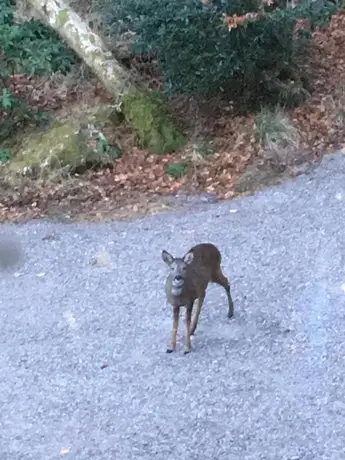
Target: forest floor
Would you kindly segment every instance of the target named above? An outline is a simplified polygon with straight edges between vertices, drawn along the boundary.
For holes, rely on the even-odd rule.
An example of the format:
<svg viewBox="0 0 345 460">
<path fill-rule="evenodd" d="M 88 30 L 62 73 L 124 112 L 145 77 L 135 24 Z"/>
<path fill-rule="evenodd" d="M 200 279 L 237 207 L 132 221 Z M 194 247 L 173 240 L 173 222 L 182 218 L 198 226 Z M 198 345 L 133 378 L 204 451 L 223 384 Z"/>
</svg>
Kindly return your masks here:
<svg viewBox="0 0 345 460">
<path fill-rule="evenodd" d="M 313 33 L 314 47 L 310 64 L 314 79 L 314 90 L 305 103 L 294 109 L 286 110 L 285 115 L 294 129 L 292 148 L 288 152 L 288 161 L 266 155 L 254 132 L 255 116 L 235 116 L 228 107 L 208 100 L 208 107 L 217 108 L 205 111 L 196 104 L 182 98 L 173 100 L 172 106 L 189 136 L 187 146 L 179 154 L 158 156 L 152 155 L 138 148 L 131 130 L 124 123 L 115 131 L 113 126 L 104 126 L 104 133 L 109 141 L 114 140 L 120 147 L 123 155 L 115 161 L 113 167 L 87 171 L 83 174 L 55 181 L 24 179 L 15 187 L 0 183 L 0 222 L 20 220 L 46 216 L 69 219 L 103 220 L 108 219 L 125 219 L 144 214 L 153 213 L 179 205 L 192 197 L 197 201 L 215 201 L 231 198 L 305 171 L 307 166 L 316 164 L 324 155 L 342 149 L 344 141 L 345 115 L 345 11 L 339 11 L 328 26 Z M 46 77 L 42 78 L 17 75 L 12 78 L 12 90 L 29 104 L 34 105 L 56 117 L 78 107 L 111 100 L 95 79 L 84 80 L 78 84 L 68 84 Z M 171 177 L 166 171 L 167 164 L 188 165 L 186 174 L 178 178 Z M 211 140 L 215 153 L 203 155 L 203 140 Z"/>
</svg>

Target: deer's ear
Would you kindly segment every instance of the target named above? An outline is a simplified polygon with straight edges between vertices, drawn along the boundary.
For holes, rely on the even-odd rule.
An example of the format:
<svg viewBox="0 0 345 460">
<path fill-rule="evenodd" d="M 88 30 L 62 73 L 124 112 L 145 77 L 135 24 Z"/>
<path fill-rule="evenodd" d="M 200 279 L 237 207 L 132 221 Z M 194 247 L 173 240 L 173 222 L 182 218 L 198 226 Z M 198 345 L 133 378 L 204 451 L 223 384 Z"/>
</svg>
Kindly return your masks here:
<svg viewBox="0 0 345 460">
<path fill-rule="evenodd" d="M 193 252 L 188 252 L 183 258 L 183 260 L 187 265 L 191 263 L 193 261 L 194 257 Z"/>
<path fill-rule="evenodd" d="M 163 250 L 162 253 L 162 258 L 164 262 L 168 265 L 172 265 L 170 264 L 172 263 L 174 259 L 172 255 L 165 250 Z"/>
</svg>

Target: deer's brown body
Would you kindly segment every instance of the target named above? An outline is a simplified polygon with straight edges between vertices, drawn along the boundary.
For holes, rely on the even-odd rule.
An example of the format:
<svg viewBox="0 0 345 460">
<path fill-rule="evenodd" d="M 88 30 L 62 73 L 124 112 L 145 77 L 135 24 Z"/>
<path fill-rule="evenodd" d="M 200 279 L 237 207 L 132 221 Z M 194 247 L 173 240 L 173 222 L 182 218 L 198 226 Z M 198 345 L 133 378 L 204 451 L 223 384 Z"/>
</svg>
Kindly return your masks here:
<svg viewBox="0 0 345 460">
<path fill-rule="evenodd" d="M 166 280 L 165 286 L 165 290 L 168 302 L 173 306 L 173 324 L 171 342 L 167 348 L 167 352 L 171 352 L 175 350 L 176 346 L 176 338 L 178 327 L 180 307 L 186 307 L 186 346 L 185 353 L 189 353 L 191 349 L 191 345 L 190 336 L 193 335 L 196 329 L 199 317 L 209 282 L 213 282 L 223 286 L 226 291 L 228 300 L 228 317 L 232 318 L 234 309 L 230 291 L 230 285 L 228 280 L 224 275 L 221 269 L 221 254 L 217 247 L 210 243 L 202 243 L 193 247 L 181 258 L 175 258 L 163 249 L 162 256 L 163 260 L 170 268 L 170 272 Z M 191 321 L 194 302 L 198 298 L 197 308 L 193 321 Z"/>
</svg>

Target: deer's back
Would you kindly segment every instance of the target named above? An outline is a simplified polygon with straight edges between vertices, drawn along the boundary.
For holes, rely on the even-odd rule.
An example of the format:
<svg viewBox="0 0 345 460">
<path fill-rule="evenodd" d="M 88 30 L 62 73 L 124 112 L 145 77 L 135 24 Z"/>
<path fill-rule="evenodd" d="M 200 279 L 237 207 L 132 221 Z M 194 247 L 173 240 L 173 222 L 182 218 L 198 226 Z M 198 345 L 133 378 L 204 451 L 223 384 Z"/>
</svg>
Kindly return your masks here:
<svg viewBox="0 0 345 460">
<path fill-rule="evenodd" d="M 201 243 L 191 248 L 190 250 L 194 255 L 193 261 L 188 268 L 192 282 L 197 290 L 206 288 L 209 281 L 212 281 L 220 265 L 221 260 L 221 256 L 220 252 L 217 247 L 210 243 Z"/>
<path fill-rule="evenodd" d="M 196 265 L 203 266 L 209 268 L 216 268 L 220 265 L 221 261 L 221 254 L 217 247 L 210 243 L 201 243 L 191 248 L 189 252 L 193 252 L 194 256 L 193 261 L 191 265 Z"/>
</svg>

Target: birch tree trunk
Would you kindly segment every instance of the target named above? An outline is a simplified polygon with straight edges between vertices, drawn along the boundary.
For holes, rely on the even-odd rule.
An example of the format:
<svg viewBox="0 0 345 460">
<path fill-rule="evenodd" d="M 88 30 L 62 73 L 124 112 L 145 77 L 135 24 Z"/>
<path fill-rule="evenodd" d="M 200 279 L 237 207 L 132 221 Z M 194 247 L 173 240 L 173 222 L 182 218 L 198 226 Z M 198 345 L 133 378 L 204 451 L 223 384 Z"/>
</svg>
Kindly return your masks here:
<svg viewBox="0 0 345 460">
<path fill-rule="evenodd" d="M 63 0 L 27 0 L 28 3 L 41 20 L 58 32 L 61 37 L 90 68 L 102 83 L 104 87 L 113 98 L 117 104 L 122 102 L 122 110 L 126 119 L 131 125 L 136 135 L 138 144 L 153 153 L 158 154 L 172 152 L 184 145 L 185 137 L 172 119 L 165 103 L 160 101 L 149 92 L 142 89 L 139 84 L 135 83 L 128 72 L 113 56 L 99 36 L 95 34 L 76 12 Z"/>
<path fill-rule="evenodd" d="M 102 83 L 104 87 L 114 98 L 116 102 L 120 101 L 123 95 L 132 89 L 135 89 L 135 85 L 130 76 L 128 71 L 115 59 L 100 37 L 92 31 L 85 21 L 62 0 L 27 0 L 30 5 L 41 19 L 59 33 L 60 36 L 91 69 Z"/>
</svg>

